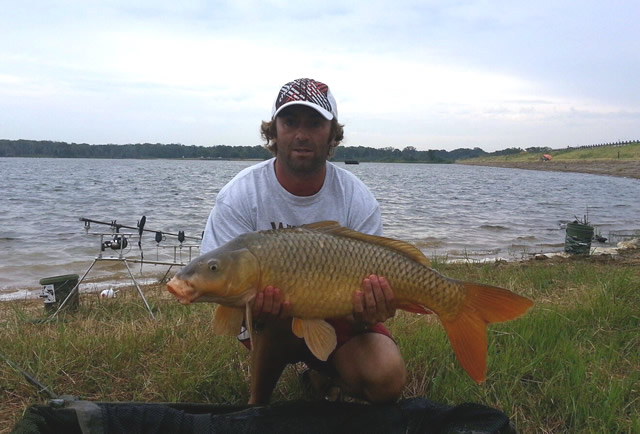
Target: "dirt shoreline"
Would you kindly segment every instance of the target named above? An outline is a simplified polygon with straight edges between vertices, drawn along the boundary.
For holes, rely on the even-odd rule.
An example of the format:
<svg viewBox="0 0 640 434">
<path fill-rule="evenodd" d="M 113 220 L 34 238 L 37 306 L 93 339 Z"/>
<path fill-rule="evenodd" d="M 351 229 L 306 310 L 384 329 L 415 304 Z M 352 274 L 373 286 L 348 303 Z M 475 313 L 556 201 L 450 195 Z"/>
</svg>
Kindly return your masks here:
<svg viewBox="0 0 640 434">
<path fill-rule="evenodd" d="M 613 176 L 640 179 L 640 160 L 605 160 L 583 161 L 571 160 L 561 161 L 555 161 L 511 162 L 484 162 L 462 161 L 457 162 L 457 164 L 476 165 L 494 167 L 516 168 L 529 170 L 572 172 Z"/>
</svg>

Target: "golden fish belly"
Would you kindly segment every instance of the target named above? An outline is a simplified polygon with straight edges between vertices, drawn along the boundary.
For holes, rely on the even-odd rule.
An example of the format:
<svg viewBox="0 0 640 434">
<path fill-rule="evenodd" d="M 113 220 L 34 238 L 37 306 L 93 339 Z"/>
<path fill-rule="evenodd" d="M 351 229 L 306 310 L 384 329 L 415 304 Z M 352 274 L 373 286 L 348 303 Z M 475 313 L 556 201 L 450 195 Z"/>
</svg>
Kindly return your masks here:
<svg viewBox="0 0 640 434">
<path fill-rule="evenodd" d="M 398 303 L 417 303 L 445 316 L 455 315 L 464 297 L 464 288 L 455 281 L 446 278 L 394 249 L 360 240 L 309 231 L 294 232 L 290 231 L 276 231 L 264 233 L 257 233 L 247 238 L 247 247 L 257 258 L 261 268 L 260 288 L 269 285 L 279 287 L 283 292 L 285 299 L 291 302 L 294 316 L 305 318 L 326 318 L 343 316 L 353 312 L 353 293 L 361 288 L 363 279 L 372 274 L 383 276 L 388 280 Z"/>
</svg>

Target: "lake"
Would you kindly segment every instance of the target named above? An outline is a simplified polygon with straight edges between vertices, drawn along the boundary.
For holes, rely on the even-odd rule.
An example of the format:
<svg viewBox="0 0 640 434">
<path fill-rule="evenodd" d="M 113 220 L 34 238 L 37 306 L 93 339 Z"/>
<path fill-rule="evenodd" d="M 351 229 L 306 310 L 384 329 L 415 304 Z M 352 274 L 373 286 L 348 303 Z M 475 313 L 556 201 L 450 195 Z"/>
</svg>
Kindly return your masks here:
<svg viewBox="0 0 640 434">
<path fill-rule="evenodd" d="M 94 224 L 86 231 L 80 217 L 135 227 L 142 216 L 146 216 L 145 229 L 173 234 L 183 230 L 187 237 L 199 238 L 217 193 L 239 170 L 252 164 L 248 161 L 152 160 L 54 159 L 0 158 L 0 188 L 3 197 L 0 208 L 0 298 L 32 297 L 37 291 L 15 292 L 19 289 L 40 290 L 40 278 L 72 273 L 82 275 L 101 252 L 98 231 L 109 234 L 103 241 L 112 240 L 109 226 Z M 564 224 L 586 214 L 598 233 L 605 237 L 612 231 L 640 230 L 640 180 L 594 175 L 457 165 L 363 163 L 356 165 L 336 164 L 358 175 L 370 188 L 381 204 L 385 235 L 414 243 L 429 257 L 482 259 L 499 257 L 511 260 L 527 257 L 533 253 L 563 251 L 565 236 Z M 188 260 L 188 245 L 197 245 L 199 241 L 187 238 L 180 250 L 177 239 L 169 235 L 157 245 L 154 232 L 145 232 L 141 240 L 145 260 Z M 99 262 L 91 271 L 85 282 L 95 290 L 129 280 L 126 269 L 120 262 Z M 131 270 L 142 280 L 155 278 L 167 271 L 168 266 L 136 264 Z M 122 252 L 129 258 L 141 258 L 136 238 Z M 117 251 L 107 248 L 103 255 L 117 255 Z"/>
</svg>

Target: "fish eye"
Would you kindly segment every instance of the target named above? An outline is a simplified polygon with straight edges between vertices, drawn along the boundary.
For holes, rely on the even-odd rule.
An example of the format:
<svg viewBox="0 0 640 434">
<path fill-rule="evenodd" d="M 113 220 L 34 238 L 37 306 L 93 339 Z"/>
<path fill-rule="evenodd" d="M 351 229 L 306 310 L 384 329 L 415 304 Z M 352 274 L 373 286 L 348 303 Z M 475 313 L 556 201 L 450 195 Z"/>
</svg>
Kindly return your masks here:
<svg viewBox="0 0 640 434">
<path fill-rule="evenodd" d="M 214 261 L 212 261 L 208 263 L 209 269 L 212 271 L 216 271 L 217 267 L 217 263 Z"/>
</svg>

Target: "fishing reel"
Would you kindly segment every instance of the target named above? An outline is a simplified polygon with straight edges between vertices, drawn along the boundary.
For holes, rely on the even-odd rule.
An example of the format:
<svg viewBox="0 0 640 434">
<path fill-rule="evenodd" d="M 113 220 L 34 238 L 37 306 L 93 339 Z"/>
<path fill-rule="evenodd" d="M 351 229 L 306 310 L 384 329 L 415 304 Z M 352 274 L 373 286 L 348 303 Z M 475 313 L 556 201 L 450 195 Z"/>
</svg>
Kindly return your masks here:
<svg viewBox="0 0 640 434">
<path fill-rule="evenodd" d="M 124 249 L 128 246 L 128 242 L 126 238 L 126 237 L 115 235 L 117 236 L 114 236 L 113 240 L 108 241 L 104 241 L 101 247 L 102 252 L 106 250 L 104 249 L 110 248 L 114 250 L 119 250 Z"/>
</svg>

